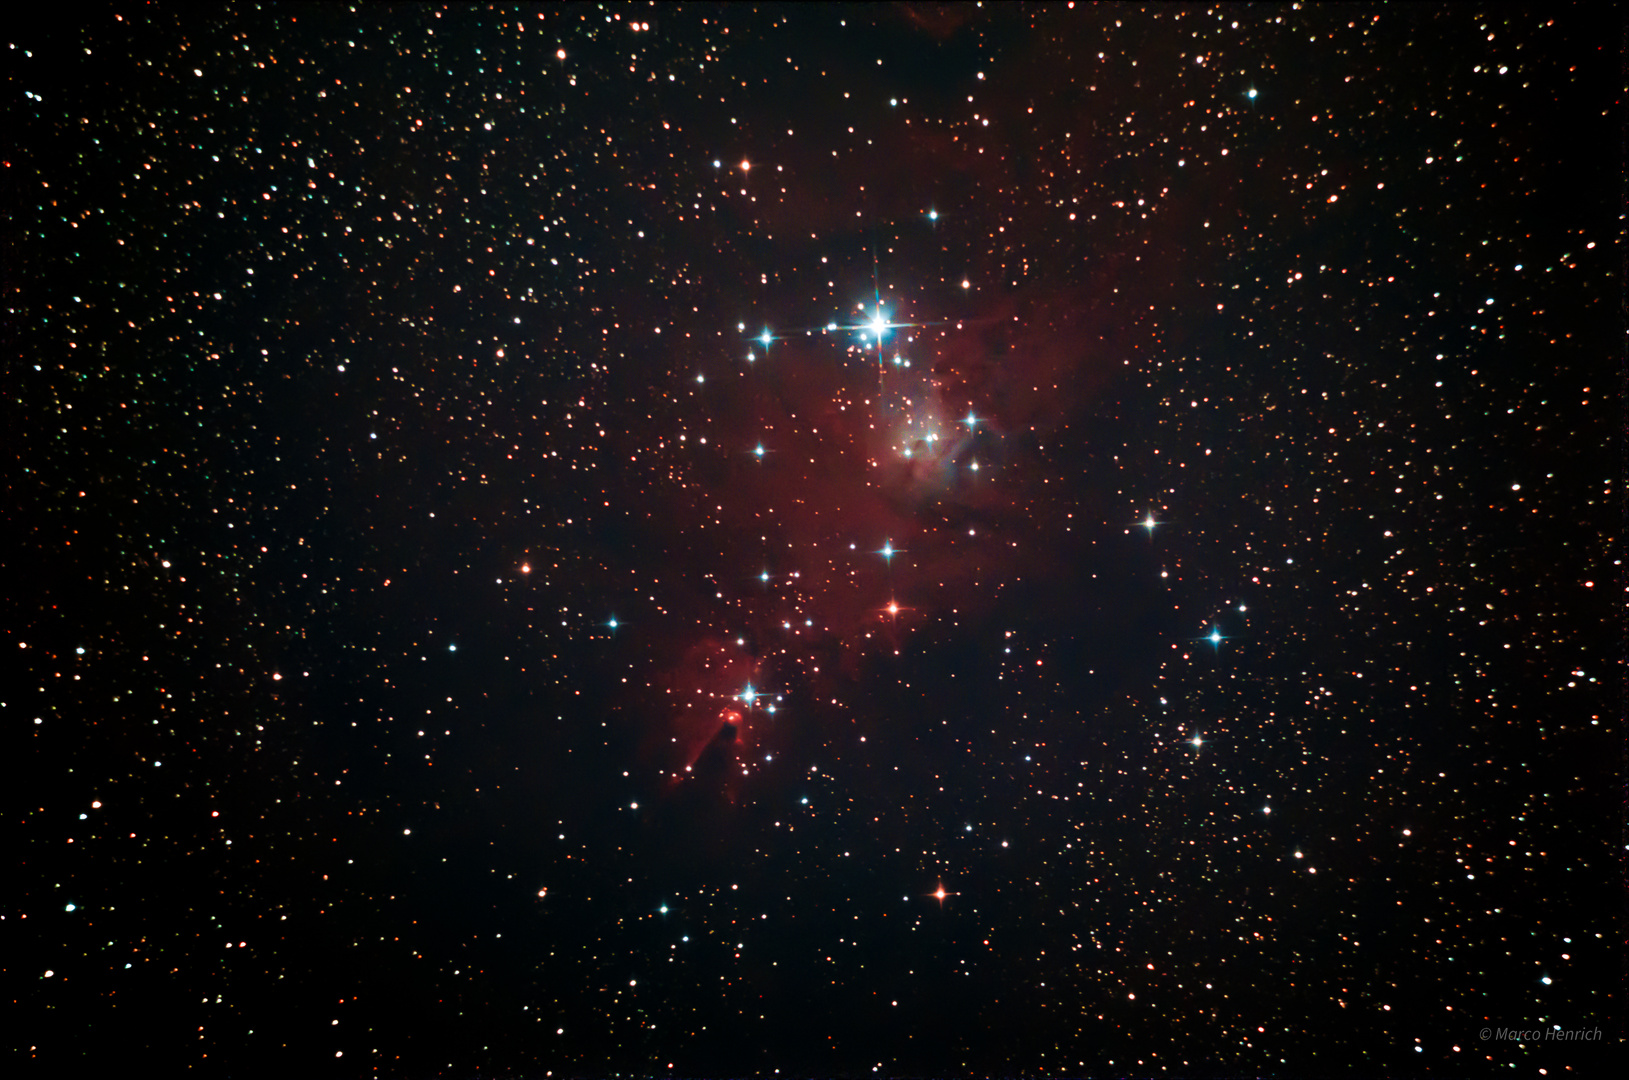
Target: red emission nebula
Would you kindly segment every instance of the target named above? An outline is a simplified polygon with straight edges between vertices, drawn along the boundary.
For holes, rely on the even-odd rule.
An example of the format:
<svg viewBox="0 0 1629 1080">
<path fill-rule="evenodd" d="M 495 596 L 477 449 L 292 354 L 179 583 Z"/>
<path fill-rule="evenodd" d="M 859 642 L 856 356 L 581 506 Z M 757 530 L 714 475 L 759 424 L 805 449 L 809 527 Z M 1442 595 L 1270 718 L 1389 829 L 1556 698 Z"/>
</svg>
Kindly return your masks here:
<svg viewBox="0 0 1629 1080">
<path fill-rule="evenodd" d="M 728 800 L 791 739 L 826 741 L 807 725 L 857 724 L 850 695 L 866 663 L 908 663 L 913 638 L 980 622 L 1021 583 L 1091 578 L 1076 561 L 1090 513 L 1049 496 L 1049 448 L 1062 444 L 1075 458 L 1115 371 L 1126 370 L 1131 337 L 1114 307 L 1098 298 L 1115 289 L 1106 271 L 1092 285 L 1004 295 L 972 302 L 959 287 L 926 292 L 913 304 L 882 301 L 883 325 L 875 325 L 877 302 L 856 306 L 846 322 L 765 333 L 749 323 L 735 335 L 739 354 L 700 378 L 683 412 L 687 438 L 701 449 L 686 498 L 666 507 L 663 542 L 690 579 L 709 582 L 713 595 L 694 595 L 690 632 L 647 631 L 658 674 L 621 706 L 638 729 L 643 763 L 669 788 L 702 782 Z"/>
</svg>

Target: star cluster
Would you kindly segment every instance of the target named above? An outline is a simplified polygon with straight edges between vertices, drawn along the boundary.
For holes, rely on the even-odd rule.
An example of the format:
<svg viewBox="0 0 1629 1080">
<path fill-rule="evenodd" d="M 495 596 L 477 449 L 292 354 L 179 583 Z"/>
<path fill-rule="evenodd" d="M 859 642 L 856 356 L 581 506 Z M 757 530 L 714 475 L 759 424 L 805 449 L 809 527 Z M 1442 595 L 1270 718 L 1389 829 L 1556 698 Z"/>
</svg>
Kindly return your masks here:
<svg viewBox="0 0 1629 1080">
<path fill-rule="evenodd" d="M 20 776 L 8 812 L 19 867 L 4 911 L 22 1061 L 55 1071 L 96 1066 L 346 1075 L 1592 1075 L 1621 1052 L 1621 708 L 1611 593 L 1621 585 L 1616 293 L 1621 292 L 1621 182 L 1607 154 L 1623 124 L 1611 17 L 1452 6 L 312 6 L 74 12 L 12 34 L 9 418 L 15 458 L 5 646 L 23 671 L 4 702 Z"/>
</svg>

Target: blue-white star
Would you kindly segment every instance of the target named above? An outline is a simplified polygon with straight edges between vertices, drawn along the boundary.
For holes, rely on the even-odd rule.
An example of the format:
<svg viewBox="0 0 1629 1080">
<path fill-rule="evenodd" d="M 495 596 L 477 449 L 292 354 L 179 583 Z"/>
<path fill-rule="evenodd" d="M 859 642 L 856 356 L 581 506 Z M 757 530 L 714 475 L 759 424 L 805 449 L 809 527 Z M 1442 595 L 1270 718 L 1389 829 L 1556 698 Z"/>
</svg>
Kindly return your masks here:
<svg viewBox="0 0 1629 1080">
<path fill-rule="evenodd" d="M 884 334 L 888 328 L 888 324 L 883 311 L 879 306 L 870 323 L 870 329 L 874 337 L 880 342 Z"/>
</svg>

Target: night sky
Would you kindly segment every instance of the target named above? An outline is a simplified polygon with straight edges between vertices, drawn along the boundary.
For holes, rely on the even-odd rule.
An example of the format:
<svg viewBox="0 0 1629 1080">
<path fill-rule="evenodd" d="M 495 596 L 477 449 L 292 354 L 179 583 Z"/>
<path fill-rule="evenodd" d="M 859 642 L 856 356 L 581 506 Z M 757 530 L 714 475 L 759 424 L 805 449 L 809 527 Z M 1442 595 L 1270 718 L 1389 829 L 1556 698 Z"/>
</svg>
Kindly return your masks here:
<svg viewBox="0 0 1629 1080">
<path fill-rule="evenodd" d="M 1623 1055 L 1621 597 L 1621 15 L 1577 8 L 973 5 L 354 7 L 46 6 L 8 37 L 5 601 L 8 881 L 0 921 L 12 1066 L 51 1075 L 509 1076 L 714 1075 L 1604 1076 Z"/>
</svg>

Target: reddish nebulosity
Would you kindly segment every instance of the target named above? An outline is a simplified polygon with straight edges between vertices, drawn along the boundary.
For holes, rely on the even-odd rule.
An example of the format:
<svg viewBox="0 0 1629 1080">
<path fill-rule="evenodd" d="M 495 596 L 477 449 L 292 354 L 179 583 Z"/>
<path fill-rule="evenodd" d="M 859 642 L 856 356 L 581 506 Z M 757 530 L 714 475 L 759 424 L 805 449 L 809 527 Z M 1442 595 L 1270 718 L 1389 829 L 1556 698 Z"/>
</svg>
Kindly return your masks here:
<svg viewBox="0 0 1629 1080">
<path fill-rule="evenodd" d="M 755 743 L 754 721 L 759 710 L 745 705 L 739 696 L 755 677 L 757 663 L 742 647 L 718 638 L 708 638 L 692 645 L 664 679 L 658 699 L 643 706 L 657 722 L 648 724 L 643 757 L 673 783 L 717 772 Z"/>
<path fill-rule="evenodd" d="M 696 595 L 686 621 L 704 622 L 710 637 L 666 642 L 670 656 L 647 711 L 647 761 L 673 784 L 719 784 L 732 799 L 740 780 L 789 739 L 787 728 L 816 724 L 814 705 L 829 702 L 877 656 L 897 656 L 920 628 L 980 620 L 1021 581 L 1058 580 L 1074 572 L 1042 534 L 1063 516 L 1047 485 L 1055 476 L 1043 460 L 1042 445 L 1084 425 L 1124 360 L 1129 333 L 1094 285 L 997 295 L 974 313 L 952 309 L 931 325 L 898 325 L 882 354 L 862 348 L 852 325 L 828 333 L 786 334 L 750 367 L 714 380 L 697 398 L 698 428 L 711 432 L 709 451 L 692 456 L 693 501 L 673 511 L 689 521 L 694 546 L 684 553 L 686 578 L 716 583 L 715 595 Z M 748 685 L 788 694 L 784 707 L 771 719 L 765 698 L 751 704 L 739 697 Z M 898 324 L 910 319 L 903 304 L 889 315 Z M 891 363 L 896 352 L 912 361 L 909 368 Z"/>
<path fill-rule="evenodd" d="M 1185 309 L 1190 256 L 1170 240 L 1152 206 L 1081 209 L 1012 196 L 1040 181 L 1034 161 L 1038 143 L 1068 157 L 1081 191 L 1103 182 L 1096 84 L 1119 77 L 1105 70 L 1041 122 L 1029 98 L 1004 91 L 1030 70 L 1066 62 L 1038 44 L 974 72 L 958 91 L 899 93 L 886 66 L 861 65 L 842 88 L 856 100 L 892 100 L 882 132 L 891 142 L 858 143 L 847 117 L 820 98 L 768 94 L 740 123 L 754 137 L 724 151 L 709 195 L 720 217 L 763 242 L 737 251 L 740 289 L 720 317 L 722 341 L 682 354 L 689 381 L 673 397 L 676 428 L 689 434 L 680 458 L 683 486 L 651 497 L 679 578 L 708 585 L 687 600 L 671 637 L 652 644 L 659 700 L 649 706 L 656 768 L 735 778 L 810 724 L 870 665 L 906 654 L 926 631 L 940 636 L 974 629 L 1023 586 L 1059 597 L 1103 567 L 1080 559 L 1083 527 L 1102 528 L 1127 509 L 1059 501 L 1065 484 L 1082 478 L 1097 416 L 1121 376 L 1143 377 L 1143 357 L 1172 342 L 1150 313 Z M 1197 231 L 1222 206 L 1182 189 L 1147 193 Z M 949 36 L 972 13 L 921 5 L 900 12 L 901 22 Z M 787 695 L 774 719 L 734 698 L 750 682 Z M 1045 266 L 1018 255 L 1020 236 L 1058 235 Z M 929 108 L 953 108 L 968 122 L 955 129 L 923 122 Z M 863 329 L 880 308 L 889 324 L 881 345 Z M 690 221 L 696 244 L 714 245 L 715 234 Z M 1096 597 L 1069 601 L 1096 610 L 1116 605 Z"/>
</svg>

